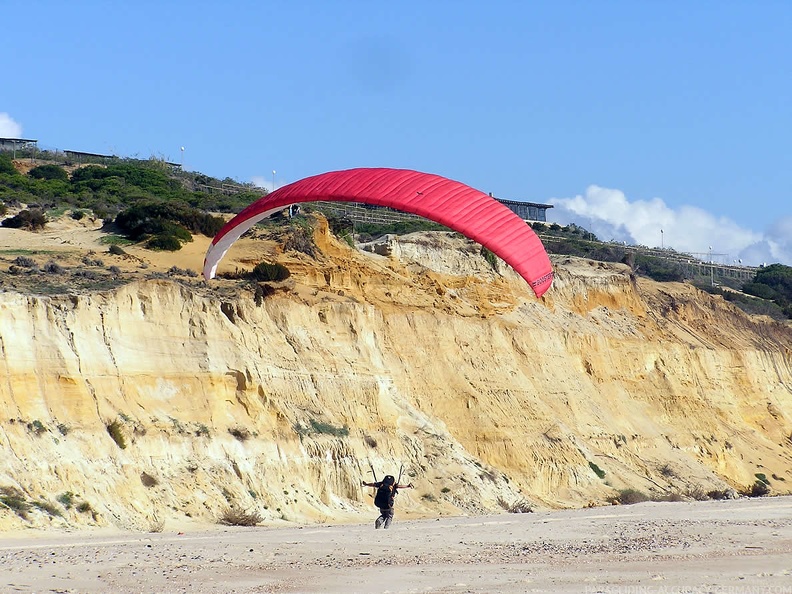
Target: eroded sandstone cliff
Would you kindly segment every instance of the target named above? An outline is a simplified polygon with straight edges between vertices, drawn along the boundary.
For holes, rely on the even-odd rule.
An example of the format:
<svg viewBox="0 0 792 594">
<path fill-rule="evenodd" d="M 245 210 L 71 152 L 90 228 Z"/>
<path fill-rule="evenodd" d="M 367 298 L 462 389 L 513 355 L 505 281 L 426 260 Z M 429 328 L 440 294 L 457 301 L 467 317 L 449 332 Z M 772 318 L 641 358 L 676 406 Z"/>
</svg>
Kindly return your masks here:
<svg viewBox="0 0 792 594">
<path fill-rule="evenodd" d="M 146 531 L 186 521 L 215 522 L 229 506 L 258 513 L 267 521 L 327 522 L 371 517 L 371 496 L 359 481 L 371 479 L 369 461 L 379 473 L 396 473 L 401 463 L 416 489 L 401 494 L 400 513 L 419 515 L 456 514 L 525 506 L 577 506 L 609 503 L 620 490 L 631 488 L 655 496 L 750 488 L 761 474 L 776 494 L 792 492 L 792 330 L 786 325 L 747 316 L 727 303 L 682 284 L 659 284 L 631 276 L 628 268 L 568 258 L 555 259 L 557 278 L 551 291 L 540 302 L 510 269 L 492 270 L 472 243 L 450 234 L 388 238 L 369 254 L 338 244 L 321 224 L 316 235 L 319 257 L 281 253 L 293 276 L 257 296 L 221 279 L 208 288 L 198 281 L 142 280 L 105 293 L 50 297 L 0 292 L 0 487 L 34 505 L 25 518 L 0 505 L 0 528 L 105 524 Z"/>
</svg>

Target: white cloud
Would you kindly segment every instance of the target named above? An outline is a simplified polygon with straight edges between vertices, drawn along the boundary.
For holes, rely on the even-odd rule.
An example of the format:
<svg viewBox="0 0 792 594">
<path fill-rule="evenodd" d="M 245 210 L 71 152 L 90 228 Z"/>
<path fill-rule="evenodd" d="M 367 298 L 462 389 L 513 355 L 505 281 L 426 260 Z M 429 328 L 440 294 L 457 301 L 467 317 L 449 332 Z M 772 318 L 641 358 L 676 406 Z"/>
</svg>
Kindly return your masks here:
<svg viewBox="0 0 792 594">
<path fill-rule="evenodd" d="M 741 259 L 744 264 L 753 265 L 778 262 L 792 266 L 792 216 L 781 220 L 763 233 L 744 228 L 726 217 L 719 217 L 700 208 L 686 205 L 673 210 L 660 198 L 630 201 L 622 191 L 592 185 L 587 188 L 585 194 L 569 198 L 556 198 L 548 201 L 556 207 L 547 213 L 552 220 L 561 224 L 574 223 L 591 231 L 604 241 L 612 240 L 653 247 L 666 247 L 681 252 L 706 255 L 712 245 L 712 254 L 723 254 L 713 259 L 726 263 Z"/>
<path fill-rule="evenodd" d="M 275 181 L 274 176 L 270 177 L 262 175 L 255 175 L 251 177 L 251 183 L 260 188 L 264 188 L 271 192 L 279 187 Z"/>
<path fill-rule="evenodd" d="M 792 215 L 779 220 L 766 230 L 762 239 L 758 242 L 745 248 L 743 252 L 747 256 L 750 252 L 750 258 L 755 262 L 768 264 L 776 262 L 792 265 Z"/>
<path fill-rule="evenodd" d="M 267 188 L 271 190 L 272 184 L 270 181 L 269 186 L 264 176 L 252 176 L 251 181 L 256 187 L 261 188 Z"/>
<path fill-rule="evenodd" d="M 11 118 L 9 114 L 4 112 L 0 112 L 0 137 L 7 138 L 21 138 L 22 134 L 22 126 Z"/>
</svg>

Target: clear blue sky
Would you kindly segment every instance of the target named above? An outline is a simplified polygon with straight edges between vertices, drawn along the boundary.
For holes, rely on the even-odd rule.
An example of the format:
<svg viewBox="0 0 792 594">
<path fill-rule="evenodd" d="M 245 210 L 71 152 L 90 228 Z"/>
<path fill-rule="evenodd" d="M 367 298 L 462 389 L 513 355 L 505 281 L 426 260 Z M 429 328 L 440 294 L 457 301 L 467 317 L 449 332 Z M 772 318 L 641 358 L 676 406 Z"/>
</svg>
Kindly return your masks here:
<svg viewBox="0 0 792 594">
<path fill-rule="evenodd" d="M 324 171 L 363 166 L 403 167 L 441 174 L 504 198 L 553 203 L 549 219 L 591 227 L 600 237 L 698 252 L 712 251 L 755 263 L 780 261 L 792 265 L 792 2 L 784 0 L 728 1 L 601 1 L 559 2 L 441 0 L 416 2 L 291 1 L 275 2 L 33 2 L 3 2 L 2 21 L 4 55 L 0 93 L 0 135 L 36 138 L 43 147 L 182 160 L 187 169 L 272 186 L 272 169 L 278 186 Z"/>
</svg>

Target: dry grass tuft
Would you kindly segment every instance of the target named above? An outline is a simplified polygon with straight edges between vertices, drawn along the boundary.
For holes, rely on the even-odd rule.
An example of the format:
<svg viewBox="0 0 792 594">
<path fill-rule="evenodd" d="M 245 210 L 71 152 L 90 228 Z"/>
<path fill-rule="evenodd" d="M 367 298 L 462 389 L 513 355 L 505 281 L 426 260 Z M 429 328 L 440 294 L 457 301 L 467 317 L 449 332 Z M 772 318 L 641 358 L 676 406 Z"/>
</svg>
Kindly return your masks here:
<svg viewBox="0 0 792 594">
<path fill-rule="evenodd" d="M 528 501 L 524 499 L 520 499 L 512 503 L 510 503 L 499 497 L 497 501 L 500 506 L 506 511 L 510 513 L 533 513 L 533 509 L 531 505 Z"/>
<path fill-rule="evenodd" d="M 219 519 L 219 524 L 234 526 L 254 526 L 262 521 L 261 515 L 257 512 L 248 512 L 236 507 L 227 507 Z"/>
</svg>

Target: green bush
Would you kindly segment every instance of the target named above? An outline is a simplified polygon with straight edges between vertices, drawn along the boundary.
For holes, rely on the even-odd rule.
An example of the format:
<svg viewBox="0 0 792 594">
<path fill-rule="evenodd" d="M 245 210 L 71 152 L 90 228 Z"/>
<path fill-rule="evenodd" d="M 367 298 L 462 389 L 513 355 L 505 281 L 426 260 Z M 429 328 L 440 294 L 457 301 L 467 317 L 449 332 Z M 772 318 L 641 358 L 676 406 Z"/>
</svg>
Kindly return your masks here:
<svg viewBox="0 0 792 594">
<path fill-rule="evenodd" d="M 27 424 L 28 430 L 40 436 L 48 431 L 46 427 L 39 419 Z"/>
<path fill-rule="evenodd" d="M 177 251 L 181 249 L 182 243 L 178 237 L 171 235 L 161 234 L 153 237 L 146 243 L 146 247 L 153 250 L 172 251 Z"/>
<path fill-rule="evenodd" d="M 758 480 L 767 485 L 771 485 L 769 481 L 764 473 L 756 473 L 755 476 Z"/>
<path fill-rule="evenodd" d="M 598 476 L 598 478 L 602 479 L 604 478 L 606 473 L 598 467 L 598 465 L 593 462 L 588 462 L 589 466 L 594 473 Z"/>
<path fill-rule="evenodd" d="M 126 186 L 133 186 L 149 192 L 164 195 L 174 195 L 181 187 L 178 181 L 170 178 L 165 172 L 154 168 L 133 163 L 121 163 L 103 167 L 92 165 L 76 169 L 71 176 L 72 185 L 83 187 L 100 188 L 106 186 L 108 182 Z"/>
<path fill-rule="evenodd" d="M 327 217 L 328 224 L 330 229 L 333 234 L 340 237 L 352 233 L 354 229 L 354 222 L 347 216 L 331 215 Z"/>
<path fill-rule="evenodd" d="M 257 281 L 281 281 L 289 278 L 290 272 L 287 267 L 279 263 L 272 263 L 262 262 L 255 266 L 251 274 L 252 278 Z"/>
<path fill-rule="evenodd" d="M 349 431 L 348 427 L 337 427 L 331 424 L 318 421 L 312 419 L 310 422 L 311 426 L 315 433 L 324 434 L 328 434 L 340 437 L 344 437 L 349 435 Z"/>
<path fill-rule="evenodd" d="M 106 426 L 107 431 L 110 436 L 120 449 L 126 449 L 126 439 L 124 435 L 121 421 L 115 420 Z"/>
<path fill-rule="evenodd" d="M 0 153 L 0 174 L 6 174 L 11 176 L 20 175 L 16 169 L 13 164 L 11 156 L 6 153 Z"/>
<path fill-rule="evenodd" d="M 767 483 L 760 480 L 757 480 L 752 486 L 748 496 L 755 497 L 761 497 L 769 494 L 770 488 Z"/>
<path fill-rule="evenodd" d="M 765 315 L 778 320 L 782 320 L 791 316 L 785 313 L 784 309 L 772 301 L 765 298 L 753 297 L 746 294 L 731 290 L 724 290 L 719 287 L 705 287 L 703 289 L 713 294 L 721 295 L 727 301 L 731 302 L 742 310 L 749 314 L 756 315 Z M 761 287 L 762 285 L 756 285 Z"/>
<path fill-rule="evenodd" d="M 786 317 L 792 318 L 792 267 L 779 264 L 775 264 L 760 268 L 757 272 L 752 282 L 743 285 L 744 292 L 772 302 L 777 306 Z"/>
<path fill-rule="evenodd" d="M 13 487 L 2 487 L 0 490 L 0 503 L 1 503 L 13 511 L 19 516 L 24 519 L 26 519 L 31 506 L 26 500 L 23 493 Z"/>
<path fill-rule="evenodd" d="M 220 217 L 213 216 L 179 202 L 146 201 L 126 209 L 117 215 L 115 222 L 128 237 L 138 239 L 146 235 L 159 234 L 177 227 L 207 236 L 214 236 L 222 227 L 225 221 Z"/>
<path fill-rule="evenodd" d="M 69 181 L 69 174 L 61 167 L 53 164 L 45 164 L 31 169 L 28 173 L 29 176 L 35 179 L 48 180 L 54 180 Z"/>
<path fill-rule="evenodd" d="M 66 509 L 70 509 L 73 504 L 75 496 L 72 492 L 68 491 L 70 492 L 65 492 L 61 494 L 56 498 L 58 502 L 62 504 Z"/>
<path fill-rule="evenodd" d="M 292 228 L 290 235 L 284 242 L 283 247 L 285 251 L 293 250 L 303 253 L 312 257 L 316 257 L 316 246 L 313 237 L 313 232 L 311 228 L 307 228 L 303 226 L 297 226 Z"/>
<path fill-rule="evenodd" d="M 744 284 L 742 288 L 743 292 L 761 298 L 761 299 L 772 300 L 776 299 L 779 295 L 778 291 L 772 287 L 762 283 L 752 282 Z"/>
<path fill-rule="evenodd" d="M 328 423 L 314 419 L 311 419 L 309 423 L 309 427 L 305 428 L 299 425 L 294 427 L 295 431 L 300 435 L 323 434 L 339 437 L 345 437 L 349 435 L 349 431 L 348 427 L 338 427 Z"/>
<path fill-rule="evenodd" d="M 488 249 L 482 246 L 480 250 L 480 253 L 484 258 L 493 270 L 497 270 L 498 257 L 494 253 Z"/>
</svg>

